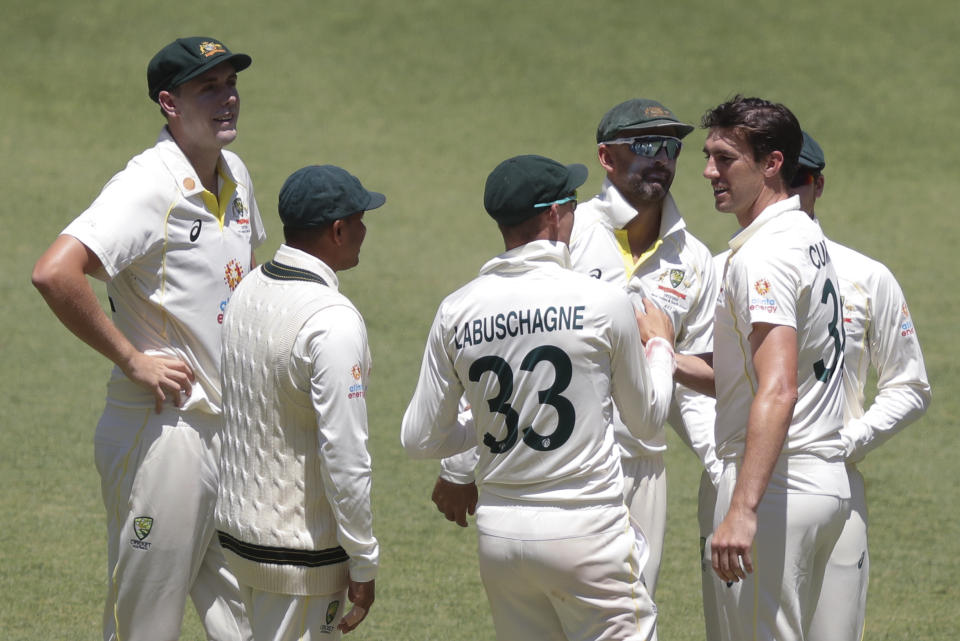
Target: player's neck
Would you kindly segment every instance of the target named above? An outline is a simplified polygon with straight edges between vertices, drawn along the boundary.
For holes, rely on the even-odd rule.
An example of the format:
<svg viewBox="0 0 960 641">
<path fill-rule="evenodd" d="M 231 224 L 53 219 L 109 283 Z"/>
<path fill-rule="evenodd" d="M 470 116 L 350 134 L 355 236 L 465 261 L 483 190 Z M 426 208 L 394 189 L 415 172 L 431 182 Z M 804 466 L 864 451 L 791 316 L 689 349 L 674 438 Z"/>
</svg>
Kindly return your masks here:
<svg viewBox="0 0 960 641">
<path fill-rule="evenodd" d="M 636 215 L 625 227 L 631 252 L 636 259 L 649 249 L 656 241 L 659 236 L 662 216 L 663 201 L 641 203 Z"/>
</svg>

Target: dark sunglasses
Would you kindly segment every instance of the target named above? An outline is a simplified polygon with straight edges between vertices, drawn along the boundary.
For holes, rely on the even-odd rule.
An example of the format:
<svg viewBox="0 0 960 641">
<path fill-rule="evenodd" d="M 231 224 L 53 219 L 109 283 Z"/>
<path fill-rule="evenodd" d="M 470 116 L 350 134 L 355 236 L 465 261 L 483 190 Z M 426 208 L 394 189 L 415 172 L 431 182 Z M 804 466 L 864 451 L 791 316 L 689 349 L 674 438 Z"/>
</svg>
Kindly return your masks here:
<svg viewBox="0 0 960 641">
<path fill-rule="evenodd" d="M 661 149 L 665 149 L 667 157 L 672 160 L 676 158 L 682 146 L 682 142 L 678 138 L 669 136 L 637 136 L 639 137 L 621 138 L 601 143 L 606 145 L 615 144 L 627 144 L 632 152 L 636 155 L 651 158 L 655 157 Z"/>
</svg>

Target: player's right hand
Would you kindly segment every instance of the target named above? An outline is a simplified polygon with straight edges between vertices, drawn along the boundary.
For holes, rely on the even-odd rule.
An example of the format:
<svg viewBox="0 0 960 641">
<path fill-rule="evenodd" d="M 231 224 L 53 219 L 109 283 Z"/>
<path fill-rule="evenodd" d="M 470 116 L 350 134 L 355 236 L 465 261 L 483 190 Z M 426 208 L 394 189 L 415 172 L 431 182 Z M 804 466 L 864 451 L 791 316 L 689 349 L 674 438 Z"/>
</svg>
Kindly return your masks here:
<svg viewBox="0 0 960 641">
<path fill-rule="evenodd" d="M 150 390 L 154 395 L 156 412 L 160 413 L 168 396 L 172 399 L 173 405 L 178 408 L 190 395 L 195 377 L 193 371 L 187 363 L 179 359 L 166 356 L 157 356 L 136 352 L 122 368 L 125 375 L 133 381 Z"/>
<path fill-rule="evenodd" d="M 348 633 L 354 629 L 363 621 L 374 601 L 375 597 L 375 580 L 371 580 L 367 582 L 356 582 L 350 579 L 347 593 L 348 599 L 353 605 L 350 611 L 342 617 L 337 627 L 344 634 Z"/>
<path fill-rule="evenodd" d="M 666 339 L 672 347 L 675 342 L 674 328 L 671 320 L 651 299 L 643 298 L 642 303 L 643 310 L 635 306 L 635 314 L 642 341 L 645 346 L 649 339 L 656 337 Z"/>
<path fill-rule="evenodd" d="M 467 514 L 474 515 L 478 498 L 478 491 L 475 483 L 463 484 L 454 483 L 438 477 L 431 497 L 440 512 L 444 514 L 447 520 L 455 522 L 462 527 L 468 527 Z"/>
<path fill-rule="evenodd" d="M 751 550 L 757 527 L 757 516 L 755 511 L 731 506 L 726 516 L 713 534 L 711 541 L 712 566 L 716 574 L 723 580 L 730 583 L 746 578 L 746 574 L 753 572 Z"/>
</svg>

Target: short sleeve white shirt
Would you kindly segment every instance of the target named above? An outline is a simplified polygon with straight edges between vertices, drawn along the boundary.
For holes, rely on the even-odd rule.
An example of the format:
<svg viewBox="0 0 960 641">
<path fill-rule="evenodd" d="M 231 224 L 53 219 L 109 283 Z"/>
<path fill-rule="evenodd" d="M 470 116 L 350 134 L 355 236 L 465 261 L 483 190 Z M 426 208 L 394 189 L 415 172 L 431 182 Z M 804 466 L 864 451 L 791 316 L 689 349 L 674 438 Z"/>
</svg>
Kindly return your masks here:
<svg viewBox="0 0 960 641">
<path fill-rule="evenodd" d="M 220 334 L 224 311 L 234 288 L 250 270 L 253 251 L 266 237 L 248 171 L 238 156 L 224 149 L 218 163 L 219 195 L 205 191 L 192 165 L 164 127 L 155 146 L 130 160 L 125 169 L 112 177 L 94 202 L 62 232 L 77 239 L 98 256 L 103 267 L 114 323 L 138 350 L 149 354 L 174 356 L 187 362 L 196 374 L 196 383 L 183 408 L 220 414 L 221 396 L 219 372 Z M 109 401 L 131 407 L 152 407 L 154 402 L 152 394 L 131 381 L 115 366 L 108 388 Z"/>
<path fill-rule="evenodd" d="M 724 458 L 743 457 L 750 408 L 758 388 L 749 339 L 755 322 L 796 328 L 798 349 L 797 366 L 798 398 L 783 449 L 785 455 L 806 454 L 829 460 L 842 458 L 843 446 L 839 435 L 843 409 L 842 373 L 843 363 L 843 332 L 840 296 L 837 277 L 821 229 L 799 207 L 799 198 L 791 197 L 770 206 L 732 239 L 716 315 L 714 347 L 714 363 L 717 397 L 716 439 L 718 456 Z"/>
<path fill-rule="evenodd" d="M 570 244 L 571 260 L 574 270 L 613 284 L 625 290 L 638 307 L 642 296 L 651 299 L 670 317 L 675 329 L 675 348 L 678 353 L 697 354 L 712 351 L 714 310 L 720 282 L 714 273 L 710 250 L 689 232 L 671 194 L 667 194 L 663 204 L 660 229 L 655 244 L 635 261 L 624 228 L 638 214 L 607 178 L 599 195 L 578 205 Z M 674 395 L 671 424 L 715 476 L 719 471 L 713 448 L 714 401 L 678 385 Z M 625 457 L 643 456 L 647 452 L 665 450 L 666 442 L 662 432 L 651 440 L 639 441 L 629 437 L 619 417 L 615 417 L 617 440 Z"/>
</svg>

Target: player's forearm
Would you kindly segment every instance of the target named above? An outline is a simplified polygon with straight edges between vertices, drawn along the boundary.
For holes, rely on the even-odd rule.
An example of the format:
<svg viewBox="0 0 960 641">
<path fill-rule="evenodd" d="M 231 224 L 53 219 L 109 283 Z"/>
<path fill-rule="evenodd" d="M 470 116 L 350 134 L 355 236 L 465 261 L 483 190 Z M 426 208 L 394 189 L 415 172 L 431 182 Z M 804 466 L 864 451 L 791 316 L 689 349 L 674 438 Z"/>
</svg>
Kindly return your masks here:
<svg viewBox="0 0 960 641">
<path fill-rule="evenodd" d="M 39 263 L 33 274 L 33 283 L 61 323 L 88 345 L 125 370 L 128 363 L 138 351 L 111 321 L 103 310 L 86 276 L 81 272 L 74 272 L 57 265 L 43 265 Z"/>
<path fill-rule="evenodd" d="M 675 381 L 701 394 L 712 397 L 716 397 L 714 373 L 712 365 L 712 354 L 676 354 L 677 367 L 674 377 Z"/>
<path fill-rule="evenodd" d="M 452 405 L 445 395 L 423 391 L 419 386 L 404 415 L 401 427 L 401 443 L 410 458 L 444 458 L 463 452 L 476 445 L 476 433 L 471 424 L 458 421 L 455 402 L 459 395 L 454 396 Z"/>
<path fill-rule="evenodd" d="M 441 460 L 441 470 L 440 477 L 450 482 L 460 484 L 467 484 L 475 482 L 475 468 L 478 461 L 478 456 L 479 452 L 477 447 L 473 447 L 464 452 Z"/>
<path fill-rule="evenodd" d="M 782 451 L 792 416 L 797 396 L 786 393 L 765 393 L 760 391 L 752 403 L 746 435 L 746 442 L 743 462 L 739 470 L 731 504 L 753 511 L 757 509 L 769 482 L 773 470 Z"/>
<path fill-rule="evenodd" d="M 855 462 L 861 460 L 871 451 L 875 449 L 921 417 L 925 412 L 931 400 L 930 386 L 924 380 L 912 385 L 902 385 L 881 389 L 871 405 L 863 416 L 848 422 L 843 429 L 844 438 L 848 445 L 848 457 Z"/>
</svg>

